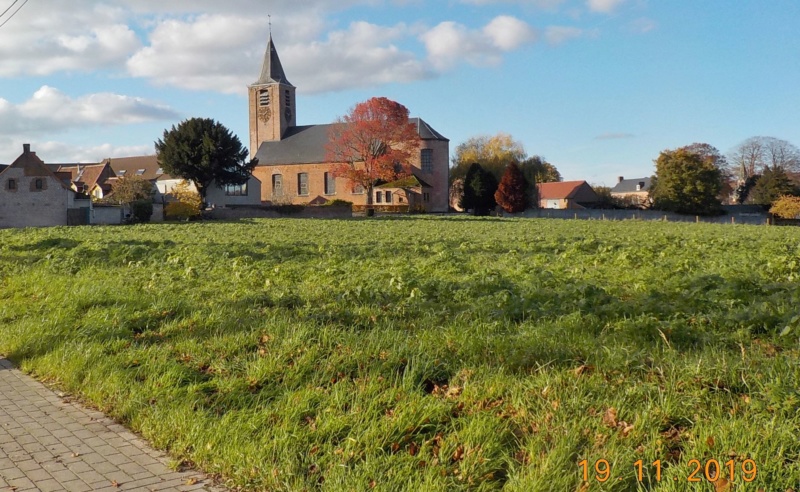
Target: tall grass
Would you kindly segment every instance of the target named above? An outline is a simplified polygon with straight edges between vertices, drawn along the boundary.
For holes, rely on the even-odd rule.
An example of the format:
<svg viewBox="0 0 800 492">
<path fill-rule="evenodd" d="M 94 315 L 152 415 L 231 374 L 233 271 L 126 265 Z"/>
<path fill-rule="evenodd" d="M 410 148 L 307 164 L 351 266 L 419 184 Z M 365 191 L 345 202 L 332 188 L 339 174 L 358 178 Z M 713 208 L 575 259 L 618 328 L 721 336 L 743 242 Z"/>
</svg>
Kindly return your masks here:
<svg viewBox="0 0 800 492">
<path fill-rule="evenodd" d="M 723 482 L 688 483 L 695 461 L 734 461 L 736 490 L 785 490 L 800 483 L 800 365 L 798 359 L 800 328 L 800 236 L 792 229 L 694 224 L 419 218 L 358 221 L 278 220 L 220 223 L 0 231 L 0 351 L 40 378 L 52 381 L 122 421 L 179 460 L 191 462 L 237 486 L 255 490 L 659 490 L 725 490 Z M 612 478 L 600 483 L 593 468 L 586 483 L 579 462 L 609 461 Z M 740 467 L 749 458 L 758 466 L 755 481 L 744 484 Z M 661 481 L 655 477 L 655 460 L 662 461 Z M 641 481 L 633 463 L 643 460 Z"/>
</svg>

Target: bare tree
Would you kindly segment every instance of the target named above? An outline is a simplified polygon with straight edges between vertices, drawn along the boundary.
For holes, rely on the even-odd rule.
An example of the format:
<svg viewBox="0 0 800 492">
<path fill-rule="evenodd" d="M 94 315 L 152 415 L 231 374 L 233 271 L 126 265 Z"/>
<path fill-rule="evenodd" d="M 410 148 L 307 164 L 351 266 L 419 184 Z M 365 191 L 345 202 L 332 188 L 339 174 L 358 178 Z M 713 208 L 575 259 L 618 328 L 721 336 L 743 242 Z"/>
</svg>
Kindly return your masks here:
<svg viewBox="0 0 800 492">
<path fill-rule="evenodd" d="M 739 144 L 730 154 L 728 159 L 730 164 L 731 170 L 742 183 L 750 177 L 759 174 L 764 164 L 764 146 L 762 141 L 763 137 L 752 137 Z"/>
<path fill-rule="evenodd" d="M 781 170 L 787 172 L 800 172 L 800 149 L 787 141 L 771 137 L 758 136 L 747 139 L 734 149 L 729 156 L 730 168 L 742 183 L 754 175 L 762 174 L 765 169 Z"/>
</svg>

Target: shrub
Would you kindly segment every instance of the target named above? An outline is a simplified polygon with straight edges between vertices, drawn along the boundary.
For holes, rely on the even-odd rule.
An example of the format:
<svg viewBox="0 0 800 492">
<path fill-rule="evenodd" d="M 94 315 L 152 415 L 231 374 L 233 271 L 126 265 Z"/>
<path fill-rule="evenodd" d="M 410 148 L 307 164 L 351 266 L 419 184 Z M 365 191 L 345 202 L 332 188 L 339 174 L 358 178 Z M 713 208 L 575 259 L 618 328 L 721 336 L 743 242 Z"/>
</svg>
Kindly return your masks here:
<svg viewBox="0 0 800 492">
<path fill-rule="evenodd" d="M 153 204 L 151 200 L 147 199 L 135 200 L 130 205 L 132 218 L 134 222 L 143 223 L 149 222 L 153 213 Z"/>
<path fill-rule="evenodd" d="M 333 206 L 348 207 L 352 207 L 353 203 L 352 202 L 340 199 L 335 199 L 325 203 L 325 206 Z"/>
<path fill-rule="evenodd" d="M 777 199 L 770 209 L 769 212 L 781 218 L 790 219 L 794 219 L 800 217 L 800 197 L 784 195 Z"/>
<path fill-rule="evenodd" d="M 188 220 L 189 218 L 199 216 L 201 212 L 202 200 L 199 193 L 189 188 L 188 182 L 184 180 L 171 192 L 176 201 L 167 204 L 165 211 L 167 218 L 174 219 Z"/>
<path fill-rule="evenodd" d="M 525 178 L 517 164 L 512 161 L 506 168 L 505 172 L 494 195 L 495 200 L 507 213 L 516 213 L 524 211 L 528 202 L 526 192 L 528 185 Z"/>
</svg>

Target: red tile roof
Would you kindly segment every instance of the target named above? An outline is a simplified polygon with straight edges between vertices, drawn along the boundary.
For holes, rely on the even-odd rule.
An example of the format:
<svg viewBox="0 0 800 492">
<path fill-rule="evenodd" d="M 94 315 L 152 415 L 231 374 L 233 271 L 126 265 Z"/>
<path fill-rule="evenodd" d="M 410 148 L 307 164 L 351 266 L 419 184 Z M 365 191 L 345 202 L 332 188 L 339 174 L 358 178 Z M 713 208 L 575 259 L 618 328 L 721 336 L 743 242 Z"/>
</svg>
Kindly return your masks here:
<svg viewBox="0 0 800 492">
<path fill-rule="evenodd" d="M 537 184 L 539 199 L 565 199 L 574 198 L 577 193 L 579 192 L 582 185 L 587 184 L 586 181 L 566 181 L 562 182 L 555 182 L 541 183 Z"/>
</svg>

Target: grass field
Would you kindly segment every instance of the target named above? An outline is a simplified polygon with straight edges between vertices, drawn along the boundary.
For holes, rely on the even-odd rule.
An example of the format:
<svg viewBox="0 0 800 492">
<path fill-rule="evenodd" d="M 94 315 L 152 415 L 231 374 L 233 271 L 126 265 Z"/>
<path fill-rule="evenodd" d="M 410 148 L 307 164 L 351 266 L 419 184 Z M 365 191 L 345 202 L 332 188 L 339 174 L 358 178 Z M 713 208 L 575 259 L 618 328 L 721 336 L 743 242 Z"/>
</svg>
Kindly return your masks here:
<svg viewBox="0 0 800 492">
<path fill-rule="evenodd" d="M 786 491 L 800 483 L 800 234 L 793 228 L 652 223 L 419 217 L 344 221 L 291 220 L 0 231 L 0 351 L 25 369 L 104 410 L 174 456 L 247 490 L 405 490 L 620 491 L 747 490 Z"/>
</svg>

